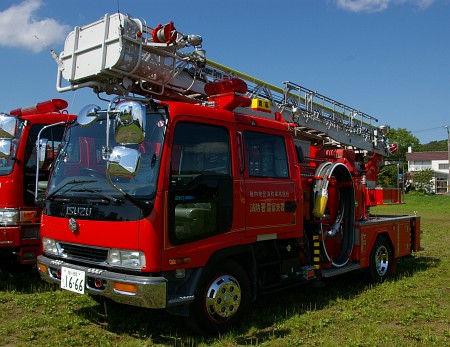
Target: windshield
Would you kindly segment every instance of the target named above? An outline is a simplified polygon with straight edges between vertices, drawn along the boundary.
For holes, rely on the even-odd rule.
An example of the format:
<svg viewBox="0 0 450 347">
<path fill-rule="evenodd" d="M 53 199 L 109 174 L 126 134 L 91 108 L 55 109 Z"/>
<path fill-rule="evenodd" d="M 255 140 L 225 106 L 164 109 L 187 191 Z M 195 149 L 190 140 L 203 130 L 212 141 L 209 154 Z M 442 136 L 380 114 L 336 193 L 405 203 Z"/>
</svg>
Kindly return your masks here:
<svg viewBox="0 0 450 347">
<path fill-rule="evenodd" d="M 68 129 L 64 141 L 49 182 L 47 198 L 62 196 L 67 197 L 72 197 L 105 198 L 111 202 L 115 202 L 122 195 L 108 181 L 106 174 L 107 162 L 104 158 L 106 139 L 106 117 L 102 117 L 87 127 L 82 127 L 76 123 Z M 137 199 L 149 199 L 155 191 L 160 163 L 160 157 L 165 131 L 165 109 L 149 110 L 146 115 L 145 140 L 137 145 L 126 145 L 126 147 L 137 149 L 141 154 L 141 159 L 137 175 L 131 178 L 117 177 L 111 177 L 111 183 L 127 195 Z M 110 121 L 110 134 L 109 145 L 110 149 L 120 145 L 114 141 L 113 121 Z"/>
</svg>

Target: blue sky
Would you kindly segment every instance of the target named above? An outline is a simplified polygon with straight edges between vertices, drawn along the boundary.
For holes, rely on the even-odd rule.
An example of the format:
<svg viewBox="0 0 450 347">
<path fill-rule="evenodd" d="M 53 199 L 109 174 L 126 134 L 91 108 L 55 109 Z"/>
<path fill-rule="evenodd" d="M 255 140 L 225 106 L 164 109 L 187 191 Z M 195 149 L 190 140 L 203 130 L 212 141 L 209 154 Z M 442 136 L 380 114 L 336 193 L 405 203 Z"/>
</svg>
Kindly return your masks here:
<svg viewBox="0 0 450 347">
<path fill-rule="evenodd" d="M 97 20 L 105 14 L 120 11 L 145 20 L 152 27 L 172 21 L 181 33 L 202 35 L 208 58 L 217 62 L 281 87 L 283 81 L 289 80 L 360 110 L 379 119 L 379 125 L 387 124 L 393 128 L 407 128 L 423 143 L 448 138 L 444 125 L 450 125 L 450 108 L 445 108 L 450 100 L 450 0 L 226 0 L 177 0 L 169 1 L 137 0 L 18 0 L 14 1 L 2 0 L 0 4 L 0 65 L 2 80 L 0 84 L 0 111 L 4 112 L 53 98 L 63 98 L 69 102 L 69 111 L 76 113 L 86 104 L 94 103 L 105 106 L 90 89 L 61 93 L 55 90 L 57 66 L 49 53 L 48 46 L 60 54 L 67 33 L 77 26 L 81 26 Z"/>
</svg>

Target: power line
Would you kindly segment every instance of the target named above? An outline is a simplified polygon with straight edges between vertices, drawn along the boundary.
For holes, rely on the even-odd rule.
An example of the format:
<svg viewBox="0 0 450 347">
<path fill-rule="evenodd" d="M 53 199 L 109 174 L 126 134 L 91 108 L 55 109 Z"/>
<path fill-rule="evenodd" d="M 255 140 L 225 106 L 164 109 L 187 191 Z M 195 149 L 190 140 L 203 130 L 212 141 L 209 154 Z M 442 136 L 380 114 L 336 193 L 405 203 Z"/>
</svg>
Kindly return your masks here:
<svg viewBox="0 0 450 347">
<path fill-rule="evenodd" d="M 441 126 L 437 127 L 424 129 L 416 130 L 409 131 L 412 133 L 423 132 L 428 131 L 435 130 L 443 128 L 445 128 L 445 126 Z"/>
</svg>

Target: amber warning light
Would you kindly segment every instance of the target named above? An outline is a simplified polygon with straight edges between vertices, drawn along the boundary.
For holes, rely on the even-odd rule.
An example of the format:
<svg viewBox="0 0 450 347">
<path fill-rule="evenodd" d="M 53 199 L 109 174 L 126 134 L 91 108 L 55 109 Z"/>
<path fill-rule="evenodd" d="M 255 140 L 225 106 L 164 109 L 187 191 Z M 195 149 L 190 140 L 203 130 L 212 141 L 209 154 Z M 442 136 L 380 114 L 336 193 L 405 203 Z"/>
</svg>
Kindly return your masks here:
<svg viewBox="0 0 450 347">
<path fill-rule="evenodd" d="M 34 105 L 26 107 L 15 109 L 9 112 L 12 116 L 22 116 L 47 113 L 56 112 L 67 108 L 68 104 L 66 100 L 60 99 L 53 99 L 44 102 L 38 103 Z"/>
</svg>

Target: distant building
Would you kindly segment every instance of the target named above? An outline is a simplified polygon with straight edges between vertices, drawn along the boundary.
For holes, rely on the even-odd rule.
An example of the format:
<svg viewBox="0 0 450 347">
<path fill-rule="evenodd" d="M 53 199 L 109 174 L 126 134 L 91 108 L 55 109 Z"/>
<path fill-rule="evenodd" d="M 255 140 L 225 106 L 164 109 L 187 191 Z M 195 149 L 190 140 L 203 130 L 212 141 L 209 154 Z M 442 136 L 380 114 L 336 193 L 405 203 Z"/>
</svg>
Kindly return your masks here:
<svg viewBox="0 0 450 347">
<path fill-rule="evenodd" d="M 434 171 L 435 175 L 433 179 L 433 184 L 434 188 L 433 191 L 437 194 L 447 193 L 448 191 L 449 168 L 448 153 L 447 151 L 421 152 L 413 152 L 409 151 L 406 155 L 406 159 L 408 162 L 408 171 L 413 173 L 427 169 L 431 169 Z"/>
</svg>

